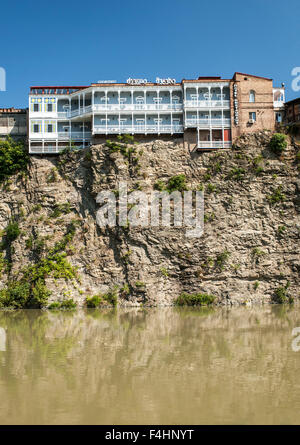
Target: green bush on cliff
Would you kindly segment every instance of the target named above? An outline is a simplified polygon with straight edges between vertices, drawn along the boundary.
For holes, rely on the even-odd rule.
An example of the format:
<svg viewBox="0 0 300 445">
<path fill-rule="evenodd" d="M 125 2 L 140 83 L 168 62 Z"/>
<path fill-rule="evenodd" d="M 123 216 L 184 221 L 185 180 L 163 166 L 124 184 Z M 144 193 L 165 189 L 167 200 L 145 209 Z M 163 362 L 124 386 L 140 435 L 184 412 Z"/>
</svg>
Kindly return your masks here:
<svg viewBox="0 0 300 445">
<path fill-rule="evenodd" d="M 56 309 L 61 310 L 71 310 L 76 309 L 77 305 L 77 303 L 72 299 L 67 299 L 60 301 L 51 303 L 48 307 L 47 309 L 54 310 Z"/>
<path fill-rule="evenodd" d="M 186 178 L 184 174 L 178 174 L 180 175 L 171 176 L 173 177 L 169 178 L 168 182 L 166 185 L 162 180 L 158 180 L 154 185 L 154 189 L 160 191 L 166 191 L 170 193 L 175 192 L 173 191 L 178 191 L 182 192 L 188 190 L 186 182 Z"/>
<path fill-rule="evenodd" d="M 181 174 L 171 177 L 169 180 L 166 188 L 169 193 L 171 193 L 174 191 L 178 191 L 182 192 L 186 190 L 187 190 L 186 178 L 184 174 Z"/>
<path fill-rule="evenodd" d="M 17 275 L 10 277 L 5 287 L 0 292 L 0 307 L 25 308 L 40 308 L 45 307 L 51 294 L 50 290 L 46 286 L 46 278 L 51 277 L 56 279 L 61 278 L 68 280 L 72 280 L 77 278 L 77 269 L 70 264 L 66 257 L 66 253 L 63 251 L 74 235 L 75 231 L 75 226 L 72 222 L 68 228 L 63 240 L 57 243 L 47 254 L 48 255 L 35 263 L 25 267 Z"/>
<path fill-rule="evenodd" d="M 0 304 L 4 307 L 9 307 L 17 309 L 26 308 L 40 308 L 44 307 L 51 293 L 50 292 L 45 285 L 41 279 L 37 281 L 34 286 L 29 282 L 23 281 L 13 281 L 9 282 L 7 286 L 0 291 Z"/>
<path fill-rule="evenodd" d="M 117 290 L 115 287 L 114 289 L 107 292 L 107 293 L 95 295 L 91 297 L 87 297 L 86 300 L 86 306 L 89 308 L 97 308 L 108 305 L 115 306 L 117 305 L 118 295 Z"/>
<path fill-rule="evenodd" d="M 281 133 L 275 133 L 272 137 L 270 141 L 269 146 L 271 150 L 272 151 L 277 154 L 281 154 L 287 147 L 286 135 L 285 135 Z"/>
<path fill-rule="evenodd" d="M 8 177 L 14 174 L 22 171 L 26 172 L 29 161 L 29 156 L 25 146 L 25 142 L 17 142 L 10 138 L 8 138 L 4 141 L 0 141 L 0 182 L 4 180 Z"/>
<path fill-rule="evenodd" d="M 266 197 L 270 204 L 273 205 L 284 201 L 286 197 L 285 194 L 282 193 L 282 184 L 275 189 L 273 191 L 271 195 L 267 195 L 267 197 Z"/>
<path fill-rule="evenodd" d="M 292 304 L 294 301 L 293 297 L 288 294 L 288 289 L 290 285 L 289 280 L 286 285 L 276 288 L 272 297 L 272 301 L 275 303 L 280 304 L 284 304 L 289 303 L 287 304 Z"/>
<path fill-rule="evenodd" d="M 4 230 L 4 234 L 8 242 L 11 242 L 17 239 L 21 232 L 21 231 L 17 222 L 15 221 L 10 221 L 7 226 Z"/>
<path fill-rule="evenodd" d="M 207 294 L 203 293 L 190 294 L 186 293 L 182 293 L 179 297 L 177 297 L 175 301 L 175 305 L 180 306 L 198 306 L 209 305 L 213 303 L 215 299 L 216 298 L 212 295 Z"/>
</svg>

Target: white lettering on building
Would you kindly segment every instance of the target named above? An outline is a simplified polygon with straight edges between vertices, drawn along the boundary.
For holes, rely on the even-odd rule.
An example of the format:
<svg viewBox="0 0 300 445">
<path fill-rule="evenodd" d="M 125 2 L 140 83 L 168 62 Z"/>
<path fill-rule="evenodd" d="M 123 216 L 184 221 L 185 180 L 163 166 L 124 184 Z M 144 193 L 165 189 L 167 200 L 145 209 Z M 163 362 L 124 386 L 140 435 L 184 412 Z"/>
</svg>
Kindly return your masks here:
<svg viewBox="0 0 300 445">
<path fill-rule="evenodd" d="M 147 79 L 136 79 L 128 78 L 127 80 L 127 84 L 134 85 L 139 85 L 148 83 Z"/>
<path fill-rule="evenodd" d="M 176 84 L 176 79 L 168 78 L 162 78 L 156 77 L 156 83 L 164 85 L 169 84 Z"/>
<path fill-rule="evenodd" d="M 236 126 L 239 124 L 239 118 L 238 101 L 238 92 L 237 85 L 236 82 L 233 86 L 233 95 L 234 113 L 234 122 Z"/>
</svg>

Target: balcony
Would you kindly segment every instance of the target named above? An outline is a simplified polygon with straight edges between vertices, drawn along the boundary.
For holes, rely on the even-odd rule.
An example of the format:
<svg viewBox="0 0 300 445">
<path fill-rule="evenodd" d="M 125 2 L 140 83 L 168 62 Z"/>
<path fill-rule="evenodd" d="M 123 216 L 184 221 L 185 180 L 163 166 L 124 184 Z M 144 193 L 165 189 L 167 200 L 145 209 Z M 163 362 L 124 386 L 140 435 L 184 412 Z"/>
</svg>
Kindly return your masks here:
<svg viewBox="0 0 300 445">
<path fill-rule="evenodd" d="M 124 125 L 118 126 L 120 125 L 94 125 L 94 134 L 114 134 L 112 133 L 121 134 L 131 133 L 140 134 L 156 134 L 165 133 L 169 134 L 178 133 L 183 133 L 183 125 L 166 125 L 160 124 L 162 125 L 127 125 L 129 126 Z"/>
<path fill-rule="evenodd" d="M 184 103 L 185 108 L 225 108 L 229 109 L 230 107 L 230 100 L 224 100 L 226 99 L 222 100 L 185 100 Z"/>
<path fill-rule="evenodd" d="M 67 117 L 70 118 L 78 116 L 80 116 L 91 113 L 92 111 L 92 105 L 89 105 L 89 106 L 77 108 L 73 110 L 67 112 Z"/>
<path fill-rule="evenodd" d="M 122 111 L 178 111 L 182 111 L 183 105 L 178 103 L 158 104 L 152 103 L 154 104 L 142 104 L 144 103 L 136 104 L 138 103 L 131 104 L 127 104 L 122 103 L 118 104 L 95 104 L 93 107 L 93 111 Z"/>
<path fill-rule="evenodd" d="M 82 132 L 70 132 L 72 133 L 66 132 L 58 132 L 58 140 L 83 140 L 83 139 L 87 140 L 91 139 L 92 135 L 91 131 L 85 131 L 84 133 Z"/>
<path fill-rule="evenodd" d="M 227 148 L 231 148 L 232 146 L 232 142 L 230 141 L 199 141 L 197 145 L 197 149 L 208 149 Z"/>
<path fill-rule="evenodd" d="M 50 146 L 44 146 L 44 148 L 41 144 L 41 146 L 31 146 L 29 150 L 29 153 L 34 154 L 41 154 L 45 153 L 46 154 L 59 153 L 59 151 L 63 149 L 62 147 Z"/>
<path fill-rule="evenodd" d="M 276 100 L 272 103 L 274 104 L 274 108 L 284 109 L 285 105 L 284 101 L 277 100 L 276 102 Z"/>
<path fill-rule="evenodd" d="M 187 128 L 194 127 L 211 128 L 209 127 L 215 128 L 230 127 L 231 125 L 231 120 L 230 118 L 202 119 L 191 119 L 187 118 L 185 121 L 185 127 Z"/>
<path fill-rule="evenodd" d="M 69 112 L 67 111 L 62 111 L 64 112 L 59 111 L 57 114 L 57 117 L 60 119 L 67 119 L 69 114 Z"/>
</svg>

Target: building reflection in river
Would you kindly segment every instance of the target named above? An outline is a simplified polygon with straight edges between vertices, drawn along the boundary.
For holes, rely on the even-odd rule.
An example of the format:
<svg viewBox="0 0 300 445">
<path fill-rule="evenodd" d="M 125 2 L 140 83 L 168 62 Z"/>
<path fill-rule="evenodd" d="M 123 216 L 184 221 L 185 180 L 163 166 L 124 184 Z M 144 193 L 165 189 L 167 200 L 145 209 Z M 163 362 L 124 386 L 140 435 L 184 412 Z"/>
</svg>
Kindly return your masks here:
<svg viewBox="0 0 300 445">
<path fill-rule="evenodd" d="M 0 312 L 0 324 L 6 336 L 6 352 L 0 351 L 0 424 L 149 424 L 300 423 L 299 355 L 291 350 L 291 328 L 300 325 L 300 315 L 297 309 L 267 306 L 254 308 L 184 309 L 169 308 L 101 310 L 66 312 L 34 311 Z"/>
</svg>

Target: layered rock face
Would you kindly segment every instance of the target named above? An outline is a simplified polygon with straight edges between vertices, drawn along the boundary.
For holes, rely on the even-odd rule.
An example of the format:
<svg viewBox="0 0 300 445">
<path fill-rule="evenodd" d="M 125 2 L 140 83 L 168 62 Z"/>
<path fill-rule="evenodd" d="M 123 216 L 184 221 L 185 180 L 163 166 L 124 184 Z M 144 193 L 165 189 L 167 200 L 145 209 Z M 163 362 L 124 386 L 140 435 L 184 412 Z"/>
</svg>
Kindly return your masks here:
<svg viewBox="0 0 300 445">
<path fill-rule="evenodd" d="M 271 301 L 276 289 L 289 284 L 289 293 L 295 298 L 299 297 L 300 182 L 296 156 L 298 148 L 290 141 L 288 147 L 279 158 L 267 148 L 271 135 L 266 131 L 240 138 L 234 149 L 205 153 L 188 153 L 180 139 L 156 140 L 128 145 L 125 151 L 112 149 L 104 144 L 96 145 L 82 151 L 69 153 L 54 158 L 32 157 L 28 177 L 13 177 L 0 190 L 0 229 L 4 229 L 12 218 L 16 219 L 22 232 L 11 244 L 9 251 L 4 252 L 4 258 L 11 263 L 10 277 L 17 277 L 23 267 L 36 263 L 65 235 L 71 222 L 76 220 L 77 231 L 65 250 L 69 262 L 77 268 L 78 280 L 56 279 L 50 274 L 45 281 L 52 294 L 50 301 L 70 297 L 83 306 L 86 298 L 119 286 L 119 304 L 136 305 L 144 304 L 155 305 L 171 304 L 182 292 L 194 293 L 203 292 L 215 295 L 217 303 L 224 304 Z M 180 174 L 185 175 L 188 190 L 204 190 L 204 234 L 199 238 L 188 238 L 184 227 L 111 227 L 101 228 L 97 225 L 96 216 L 99 206 L 96 202 L 96 195 L 103 190 L 114 191 L 117 198 L 120 181 L 126 182 L 129 191 L 139 190 L 150 194 L 158 183 L 167 184 L 170 178 Z M 3 269 L 0 287 L 4 287 L 9 277 Z"/>
</svg>

